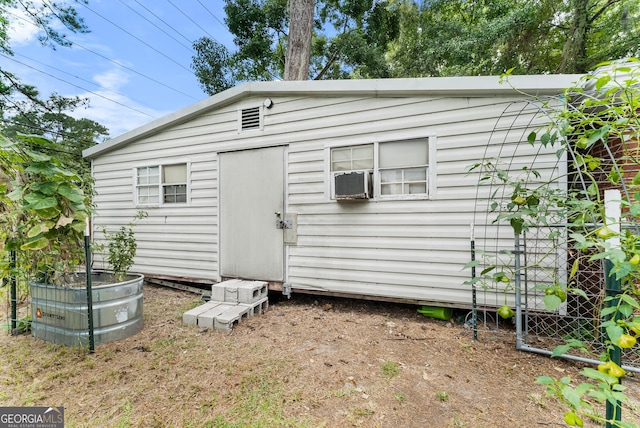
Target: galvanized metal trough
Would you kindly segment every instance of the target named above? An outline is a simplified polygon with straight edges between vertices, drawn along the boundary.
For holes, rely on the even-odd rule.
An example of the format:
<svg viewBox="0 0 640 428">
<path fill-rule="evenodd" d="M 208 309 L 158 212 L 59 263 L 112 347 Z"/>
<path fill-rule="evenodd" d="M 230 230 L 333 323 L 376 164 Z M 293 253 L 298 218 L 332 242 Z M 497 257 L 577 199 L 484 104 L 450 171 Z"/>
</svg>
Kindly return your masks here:
<svg viewBox="0 0 640 428">
<path fill-rule="evenodd" d="M 83 347 L 89 345 L 88 310 L 86 284 L 86 274 L 82 273 L 69 274 L 62 282 L 66 285 L 61 286 L 34 282 L 30 284 L 31 293 L 32 335 L 37 338 L 57 344 Z M 130 274 L 121 282 L 112 283 L 112 274 L 103 272 L 94 272 L 92 276 L 92 290 L 94 334 L 94 344 L 98 345 L 123 339 L 141 331 L 143 327 L 143 284 L 144 276 L 140 274 Z"/>
</svg>

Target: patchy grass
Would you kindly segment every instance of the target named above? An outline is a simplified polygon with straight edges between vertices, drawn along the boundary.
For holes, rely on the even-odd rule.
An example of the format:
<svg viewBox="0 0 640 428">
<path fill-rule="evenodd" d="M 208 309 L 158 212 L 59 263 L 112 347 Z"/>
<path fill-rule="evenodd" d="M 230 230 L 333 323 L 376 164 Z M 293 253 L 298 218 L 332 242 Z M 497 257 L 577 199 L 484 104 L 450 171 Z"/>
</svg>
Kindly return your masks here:
<svg viewBox="0 0 640 428">
<path fill-rule="evenodd" d="M 395 400 L 400 403 L 403 403 L 406 399 L 406 397 L 404 393 L 400 392 L 397 392 L 393 394 L 394 401 Z"/>
<path fill-rule="evenodd" d="M 267 313 L 243 321 L 230 333 L 182 325 L 182 313 L 195 305 L 192 293 L 145 286 L 143 331 L 125 340 L 98 346 L 95 353 L 53 345 L 27 336 L 0 336 L 3 357 L 0 366 L 0 406 L 64 406 L 66 427 L 76 428 L 111 427 L 154 428 L 187 427 L 320 427 L 465 426 L 472 427 L 512 425 L 515 420 L 520 426 L 561 425 L 563 409 L 553 400 L 545 400 L 545 407 L 539 405 L 545 389 L 531 381 L 554 365 L 574 377 L 579 375 L 579 366 L 517 351 L 503 336 L 468 346 L 468 330 L 448 327 L 418 315 L 412 307 L 381 303 L 313 298 L 272 303 Z M 624 409 L 626 419 L 636 416 L 640 409 L 632 406 Z M 629 379 L 630 396 L 640 396 L 640 389 Z M 514 367 L 508 376 L 501 367 Z M 481 393 L 483 400 L 473 400 Z"/>
<path fill-rule="evenodd" d="M 443 390 L 436 392 L 436 395 L 440 401 L 445 402 L 449 400 L 449 394 L 445 391 L 441 391 Z"/>
<path fill-rule="evenodd" d="M 398 375 L 399 371 L 399 367 L 398 363 L 391 361 L 387 360 L 382 363 L 381 368 L 383 374 L 387 379 L 391 379 Z"/>
</svg>

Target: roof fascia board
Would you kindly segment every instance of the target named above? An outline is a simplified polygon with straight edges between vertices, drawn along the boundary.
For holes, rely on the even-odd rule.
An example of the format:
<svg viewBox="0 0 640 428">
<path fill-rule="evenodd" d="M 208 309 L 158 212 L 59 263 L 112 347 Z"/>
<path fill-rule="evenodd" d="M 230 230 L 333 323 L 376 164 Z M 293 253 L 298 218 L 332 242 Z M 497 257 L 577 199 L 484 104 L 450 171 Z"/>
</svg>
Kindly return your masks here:
<svg viewBox="0 0 640 428">
<path fill-rule="evenodd" d="M 191 117 L 198 116 L 208 109 L 214 106 L 221 106 L 231 102 L 236 99 L 241 97 L 244 92 L 242 85 L 217 94 L 183 108 L 153 121 L 84 150 L 83 157 L 89 159 L 94 158 L 101 153 L 113 150 L 128 143 L 129 141 L 143 138 L 154 134 L 167 127 L 180 123 L 188 121 Z"/>
<path fill-rule="evenodd" d="M 576 83 L 583 75 L 574 74 L 570 75 L 526 75 L 510 76 L 505 82 L 501 82 L 499 76 L 478 76 L 388 79 L 300 81 L 285 81 L 251 82 L 232 88 L 217 94 L 92 147 L 83 151 L 83 156 L 90 159 L 139 139 L 155 134 L 168 127 L 184 122 L 209 110 L 227 105 L 248 96 L 344 96 L 368 94 L 379 97 L 390 97 L 424 95 L 434 95 L 463 96 L 467 97 L 512 95 L 518 92 L 532 97 L 557 94 Z"/>
</svg>

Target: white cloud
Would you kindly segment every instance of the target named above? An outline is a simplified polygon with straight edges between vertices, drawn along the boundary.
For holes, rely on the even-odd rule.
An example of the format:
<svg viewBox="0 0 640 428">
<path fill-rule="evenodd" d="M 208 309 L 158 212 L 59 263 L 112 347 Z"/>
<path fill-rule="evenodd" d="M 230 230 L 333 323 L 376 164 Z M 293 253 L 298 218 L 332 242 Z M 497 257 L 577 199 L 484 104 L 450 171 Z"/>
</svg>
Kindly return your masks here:
<svg viewBox="0 0 640 428">
<path fill-rule="evenodd" d="M 89 108 L 76 110 L 72 115 L 77 118 L 88 118 L 106 126 L 109 130 L 110 137 L 114 137 L 143 125 L 168 113 L 167 111 L 161 111 L 143 106 L 126 96 L 121 94 L 119 90 L 128 83 L 130 79 L 126 72 L 121 69 L 114 68 L 104 72 L 94 75 L 93 79 L 100 84 L 101 88 L 90 93 L 74 94 L 82 98 L 90 98 Z"/>
<path fill-rule="evenodd" d="M 7 33 L 10 43 L 14 45 L 26 45 L 36 40 L 38 35 L 41 31 L 41 29 L 31 22 L 23 10 L 14 9 L 10 11 L 9 18 L 9 25 Z"/>
<path fill-rule="evenodd" d="M 81 97 L 86 97 L 90 99 L 90 103 L 88 108 L 74 111 L 71 115 L 77 118 L 87 118 L 95 121 L 103 125 L 108 128 L 110 137 L 114 137 L 143 125 L 165 114 L 165 112 L 160 112 L 144 107 L 138 105 L 133 101 L 127 98 L 109 91 L 97 91 L 94 93 L 77 94 Z"/>
<path fill-rule="evenodd" d="M 130 81 L 129 76 L 121 69 L 112 69 L 105 72 L 95 75 L 93 78 L 101 87 L 107 90 L 116 91 L 124 85 Z"/>
</svg>

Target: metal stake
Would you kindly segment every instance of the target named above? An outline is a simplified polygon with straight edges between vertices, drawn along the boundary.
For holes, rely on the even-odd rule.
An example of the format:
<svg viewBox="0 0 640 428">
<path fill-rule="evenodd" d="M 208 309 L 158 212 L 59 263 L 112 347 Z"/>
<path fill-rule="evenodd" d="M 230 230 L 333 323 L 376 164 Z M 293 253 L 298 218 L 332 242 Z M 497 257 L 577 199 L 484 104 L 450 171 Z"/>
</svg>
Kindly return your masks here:
<svg viewBox="0 0 640 428">
<path fill-rule="evenodd" d="M 84 241 L 86 276 L 87 303 L 88 305 L 88 318 L 89 340 L 89 350 L 92 354 L 95 350 L 94 329 L 93 309 L 92 294 L 91 257 L 90 244 L 89 224 L 87 220 L 87 225 L 85 229 Z"/>
<path fill-rule="evenodd" d="M 15 248 L 15 241 L 12 241 L 11 249 L 9 257 L 10 257 L 10 270 L 11 274 L 10 278 L 11 294 L 11 334 L 14 335 L 16 334 L 17 322 L 17 275 L 15 270 L 17 263 L 17 256 Z"/>
<path fill-rule="evenodd" d="M 522 314 L 521 303 L 522 305 L 521 290 L 521 277 L 520 273 L 521 265 L 520 254 L 521 256 L 520 243 L 520 234 L 515 234 L 514 244 L 515 248 L 514 273 L 515 290 L 516 324 L 516 347 L 517 349 L 521 348 L 523 343 Z"/>
<path fill-rule="evenodd" d="M 471 271 L 472 285 L 472 309 L 473 331 L 473 340 L 476 341 L 478 340 L 477 322 L 477 295 L 475 282 L 473 282 L 476 276 L 476 270 L 475 265 L 472 265 Z M 471 235 L 470 241 L 471 251 L 471 260 L 472 262 L 476 260 L 475 255 L 475 244 L 474 229 L 474 225 L 472 222 L 470 235 Z"/>
</svg>

